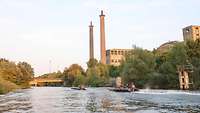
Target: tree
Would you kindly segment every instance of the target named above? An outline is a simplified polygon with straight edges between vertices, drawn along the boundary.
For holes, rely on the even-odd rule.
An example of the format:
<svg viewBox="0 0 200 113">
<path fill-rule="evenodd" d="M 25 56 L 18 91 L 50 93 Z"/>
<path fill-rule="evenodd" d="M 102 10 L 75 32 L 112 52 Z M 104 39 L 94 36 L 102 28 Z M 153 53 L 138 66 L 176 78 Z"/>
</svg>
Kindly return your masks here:
<svg viewBox="0 0 200 113">
<path fill-rule="evenodd" d="M 125 60 L 122 65 L 123 65 L 122 70 L 122 77 L 125 83 L 133 82 L 137 85 L 136 86 L 141 88 L 146 86 L 147 84 L 148 86 L 148 79 L 152 74 L 154 72 L 155 64 L 155 58 L 152 52 L 147 51 L 140 48 L 135 48 L 133 54 L 126 56 Z"/>
<path fill-rule="evenodd" d="M 16 66 L 15 62 L 10 61 L 5 59 L 0 58 L 0 93 L 5 93 L 11 91 L 12 91 L 18 88 L 25 88 L 29 87 L 29 85 L 28 83 L 33 77 L 34 72 L 32 66 L 25 62 L 19 62 Z"/>
<path fill-rule="evenodd" d="M 90 68 L 94 67 L 98 65 L 98 61 L 95 59 L 90 59 L 87 63 L 88 68 Z"/>
<path fill-rule="evenodd" d="M 100 77 L 99 75 L 94 74 L 92 75 L 88 75 L 87 78 L 87 84 L 92 87 L 97 87 L 106 85 L 105 84 L 105 80 Z"/>
<path fill-rule="evenodd" d="M 43 78 L 56 79 L 63 79 L 63 73 L 60 71 L 56 71 L 58 72 L 55 72 L 44 74 L 40 76 L 39 77 L 39 78 Z"/>
<path fill-rule="evenodd" d="M 74 81 L 76 76 L 81 75 L 85 75 L 84 69 L 79 65 L 77 64 L 72 64 L 69 68 L 65 68 L 64 72 L 63 73 L 64 75 L 64 79 L 66 83 L 68 86 L 72 86 L 72 85 Z"/>
<path fill-rule="evenodd" d="M 8 81 L 12 82 L 16 84 L 20 84 L 21 83 L 20 79 L 22 76 L 22 74 L 20 68 L 16 66 L 17 65 L 13 62 L 8 61 L 4 60 L 1 60 L 0 65 L 0 73 L 2 74 L 0 74 L 2 78 Z"/>
<path fill-rule="evenodd" d="M 111 77 L 115 77 L 113 78 L 120 76 L 120 67 L 119 66 L 115 66 L 111 65 L 107 68 L 109 68 L 109 76 Z"/>
<path fill-rule="evenodd" d="M 191 76 L 194 83 L 194 88 L 198 89 L 199 87 L 200 89 L 200 39 L 195 40 L 197 41 L 189 40 L 186 42 L 186 49 L 189 61 L 193 66 L 193 71 L 192 76 Z"/>
<path fill-rule="evenodd" d="M 76 87 L 81 85 L 85 85 L 86 83 L 86 77 L 83 75 L 77 75 L 75 78 L 74 83 L 73 81 L 73 86 L 77 86 Z"/>
<path fill-rule="evenodd" d="M 17 66 L 20 70 L 22 74 L 21 73 L 21 77 L 18 78 L 20 82 L 20 84 L 23 84 L 28 86 L 28 82 L 32 79 L 33 79 L 34 75 L 34 71 L 30 64 L 29 64 L 26 62 L 19 62 L 17 65 Z"/>
<path fill-rule="evenodd" d="M 93 59 L 91 60 L 86 64 L 88 64 L 88 68 L 86 72 L 87 78 L 87 84 L 90 86 L 96 87 L 97 86 L 104 86 L 107 82 L 108 84 L 109 77 L 109 73 L 108 66 L 97 62 L 97 60 Z"/>
<path fill-rule="evenodd" d="M 167 53 L 165 61 L 161 64 L 158 70 L 158 73 L 160 73 L 160 77 L 164 82 L 160 83 L 162 84 L 158 84 L 156 85 L 161 86 L 161 88 L 177 88 L 179 87 L 179 83 L 177 69 L 179 66 L 183 66 L 185 65 L 188 58 L 187 53 L 185 46 L 185 44 L 181 42 L 182 43 L 179 43 L 175 44 L 173 48 Z M 155 81 L 154 83 L 156 83 Z"/>
<path fill-rule="evenodd" d="M 8 92 L 18 89 L 18 86 L 12 82 L 4 80 L 3 77 L 2 79 L 0 75 L 0 94 L 8 93 Z"/>
</svg>

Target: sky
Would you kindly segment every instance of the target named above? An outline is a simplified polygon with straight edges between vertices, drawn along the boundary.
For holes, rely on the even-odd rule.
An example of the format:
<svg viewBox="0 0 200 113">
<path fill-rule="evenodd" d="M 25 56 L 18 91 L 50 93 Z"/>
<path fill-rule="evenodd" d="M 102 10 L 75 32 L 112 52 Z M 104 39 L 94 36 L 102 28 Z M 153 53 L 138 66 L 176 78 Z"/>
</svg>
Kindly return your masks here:
<svg viewBox="0 0 200 113">
<path fill-rule="evenodd" d="M 183 41 L 182 28 L 191 25 L 200 25 L 200 6 L 199 8 L 200 0 L 0 0 L 0 58 L 5 58 L 15 62 L 25 61 L 31 64 L 35 71 L 36 76 L 46 73 L 64 69 L 74 63 L 77 63 L 86 68 L 86 62 L 88 61 L 89 53 L 89 24 L 91 20 L 94 25 L 94 42 L 95 58 L 99 60 L 100 52 L 100 38 L 99 19 L 100 11 L 104 10 L 105 15 L 106 43 L 106 49 L 119 48 L 132 48 L 132 45 L 136 45 L 145 49 L 151 50 L 158 47 L 162 44 L 166 42 L 175 40 L 179 41 Z"/>
</svg>

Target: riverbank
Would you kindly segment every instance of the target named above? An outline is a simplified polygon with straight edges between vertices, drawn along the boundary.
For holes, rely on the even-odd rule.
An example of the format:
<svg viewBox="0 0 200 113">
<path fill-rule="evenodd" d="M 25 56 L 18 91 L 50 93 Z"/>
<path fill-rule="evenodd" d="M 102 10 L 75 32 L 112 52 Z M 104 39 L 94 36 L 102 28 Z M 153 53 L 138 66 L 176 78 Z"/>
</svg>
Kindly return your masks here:
<svg viewBox="0 0 200 113">
<path fill-rule="evenodd" d="M 30 87 L 29 86 L 29 82 L 34 76 L 34 71 L 30 64 L 29 64 L 26 62 L 20 62 L 16 63 L 3 58 L 0 58 L 0 94 L 4 94 L 9 92 L 14 91 L 18 89 L 22 89 Z"/>
<path fill-rule="evenodd" d="M 4 94 L 20 89 L 25 89 L 30 88 L 30 86 L 26 84 L 22 85 L 16 85 L 16 84 L 9 81 L 5 80 L 4 79 L 0 77 L 0 95 L 3 94 Z"/>
<path fill-rule="evenodd" d="M 4 94 L 10 92 L 10 91 L 14 91 L 15 90 L 20 88 L 15 84 L 9 81 L 7 81 L 0 77 L 0 94 Z"/>
</svg>

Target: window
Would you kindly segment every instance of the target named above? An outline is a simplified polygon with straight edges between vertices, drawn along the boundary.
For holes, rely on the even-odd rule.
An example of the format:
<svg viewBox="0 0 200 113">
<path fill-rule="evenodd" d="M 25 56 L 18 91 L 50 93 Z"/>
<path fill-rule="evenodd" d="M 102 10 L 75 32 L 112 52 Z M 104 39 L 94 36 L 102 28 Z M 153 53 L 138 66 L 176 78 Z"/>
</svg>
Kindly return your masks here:
<svg viewBox="0 0 200 113">
<path fill-rule="evenodd" d="M 111 51 L 111 55 L 113 55 L 113 51 Z"/>
<path fill-rule="evenodd" d="M 117 55 L 117 51 L 115 51 L 115 55 Z"/>
<path fill-rule="evenodd" d="M 112 62 L 114 62 L 113 58 L 111 61 Z"/>
<path fill-rule="evenodd" d="M 120 51 L 122 52 L 122 55 L 124 55 L 124 51 Z"/>
<path fill-rule="evenodd" d="M 118 53 L 119 56 L 121 54 L 119 50 Z"/>
<path fill-rule="evenodd" d="M 196 36 L 199 36 L 199 34 L 196 34 Z"/>
<path fill-rule="evenodd" d="M 182 82 L 184 83 L 184 78 L 182 78 Z"/>
</svg>

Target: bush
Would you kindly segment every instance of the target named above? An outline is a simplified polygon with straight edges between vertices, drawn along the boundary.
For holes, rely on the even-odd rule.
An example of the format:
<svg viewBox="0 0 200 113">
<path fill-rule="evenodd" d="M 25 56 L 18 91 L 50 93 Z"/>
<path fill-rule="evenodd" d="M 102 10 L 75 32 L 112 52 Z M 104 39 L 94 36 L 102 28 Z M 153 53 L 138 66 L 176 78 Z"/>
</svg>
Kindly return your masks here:
<svg viewBox="0 0 200 113">
<path fill-rule="evenodd" d="M 106 80 L 105 80 L 99 76 L 94 74 L 95 75 L 92 75 L 88 76 L 87 81 L 88 85 L 92 87 L 95 87 L 104 86 L 104 85 L 106 82 Z"/>
<path fill-rule="evenodd" d="M 140 88 L 144 88 L 149 85 L 148 80 L 149 82 L 149 79 L 153 74 L 155 72 L 154 67 L 155 69 L 155 58 L 153 54 L 149 51 L 138 48 L 135 48 L 134 52 L 133 50 L 133 54 L 127 55 L 124 62 L 122 64 L 122 73 L 121 71 L 122 78 L 125 84 L 127 84 L 131 82 L 134 82 L 137 87 Z"/>
<path fill-rule="evenodd" d="M 77 86 L 76 87 L 80 85 L 85 85 L 85 80 L 86 82 L 85 76 L 81 75 L 77 75 L 75 78 L 74 83 L 73 81 L 73 86 Z"/>
<path fill-rule="evenodd" d="M 5 79 L 0 78 L 0 94 L 3 94 L 7 93 L 11 91 L 13 91 L 19 88 L 17 85 L 9 81 L 3 80 Z"/>
<path fill-rule="evenodd" d="M 88 85 L 94 87 L 105 86 L 105 84 L 107 84 L 109 80 L 109 70 L 107 66 L 107 65 L 102 64 L 100 63 L 96 64 L 96 65 L 92 67 L 88 67 L 87 72 L 86 70 L 87 80 Z"/>
</svg>

